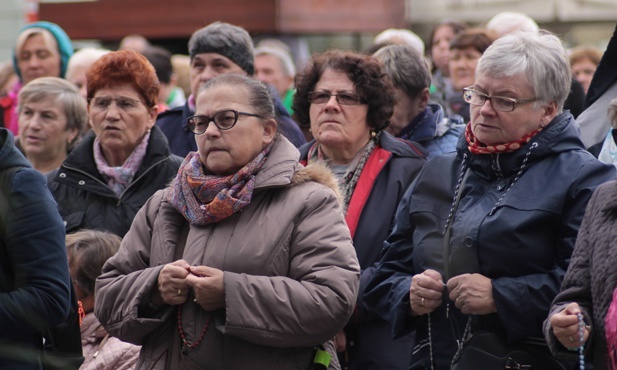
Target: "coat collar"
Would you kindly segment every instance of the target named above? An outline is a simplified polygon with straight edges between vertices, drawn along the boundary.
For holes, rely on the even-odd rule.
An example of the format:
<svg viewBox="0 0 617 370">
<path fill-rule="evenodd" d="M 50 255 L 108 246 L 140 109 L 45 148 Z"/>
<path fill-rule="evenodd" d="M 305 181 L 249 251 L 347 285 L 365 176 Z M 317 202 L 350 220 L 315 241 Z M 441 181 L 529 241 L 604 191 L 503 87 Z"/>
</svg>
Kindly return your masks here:
<svg viewBox="0 0 617 370">
<path fill-rule="evenodd" d="M 466 154 L 469 159 L 469 165 L 475 172 L 488 178 L 493 178 L 497 175 L 495 169 L 498 165 L 501 175 L 505 176 L 509 176 L 518 171 L 524 158 L 530 150 L 531 146 L 535 143 L 537 143 L 529 155 L 529 160 L 528 165 L 545 157 L 550 155 L 554 155 L 568 151 L 585 149 L 577 130 L 574 119 L 569 112 L 565 112 L 556 116 L 549 125 L 532 138 L 530 142 L 515 151 L 510 153 L 494 154 L 483 154 L 477 155 L 471 154 L 467 147 L 467 142 L 464 135 L 460 136 L 457 146 L 457 151 L 459 158 Z"/>
<path fill-rule="evenodd" d="M 294 174 L 302 166 L 298 163 L 299 153 L 295 146 L 286 138 L 279 134 L 276 138 L 273 146 L 263 166 L 256 176 L 255 185 L 255 189 L 290 185 Z"/>
<path fill-rule="evenodd" d="M 73 150 L 69 153 L 62 166 L 74 168 L 80 168 L 90 172 L 94 171 L 100 177 L 94 160 L 93 147 L 95 136 L 94 132 L 90 131 Z M 152 165 L 171 155 L 168 143 L 166 138 L 157 126 L 153 126 L 151 132 L 145 157 L 139 169 L 135 175 L 136 177 L 146 169 Z"/>
</svg>

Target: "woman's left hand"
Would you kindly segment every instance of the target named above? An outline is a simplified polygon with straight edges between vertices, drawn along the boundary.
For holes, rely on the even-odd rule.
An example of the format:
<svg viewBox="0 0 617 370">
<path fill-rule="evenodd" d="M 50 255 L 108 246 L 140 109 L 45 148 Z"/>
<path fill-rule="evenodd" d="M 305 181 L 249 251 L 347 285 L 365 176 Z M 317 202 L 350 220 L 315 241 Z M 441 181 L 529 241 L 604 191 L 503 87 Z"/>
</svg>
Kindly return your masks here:
<svg viewBox="0 0 617 370">
<path fill-rule="evenodd" d="M 451 278 L 447 283 L 447 287 L 450 293 L 449 298 L 455 302 L 455 306 L 464 314 L 484 315 L 497 312 L 492 293 L 492 283 L 490 279 L 480 274 L 464 274 Z"/>
<path fill-rule="evenodd" d="M 195 295 L 195 302 L 199 304 L 204 310 L 210 311 L 225 307 L 224 278 L 224 272 L 221 270 L 205 266 L 192 266 L 189 268 L 190 274 L 186 277 L 186 281 L 189 286 L 193 288 Z"/>
</svg>

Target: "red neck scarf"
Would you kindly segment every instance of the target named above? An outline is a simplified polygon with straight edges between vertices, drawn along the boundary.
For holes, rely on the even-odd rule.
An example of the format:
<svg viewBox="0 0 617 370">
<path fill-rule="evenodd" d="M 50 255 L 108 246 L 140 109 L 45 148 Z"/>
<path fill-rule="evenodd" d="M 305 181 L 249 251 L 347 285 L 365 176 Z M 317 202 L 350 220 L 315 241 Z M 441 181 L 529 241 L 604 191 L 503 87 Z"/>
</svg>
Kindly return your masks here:
<svg viewBox="0 0 617 370">
<path fill-rule="evenodd" d="M 530 141 L 536 134 L 542 130 L 542 127 L 525 135 L 521 138 L 513 142 L 494 145 L 487 145 L 479 141 L 474 135 L 471 128 L 471 123 L 466 125 L 465 137 L 468 144 L 468 148 L 472 154 L 491 154 L 512 152 L 519 149 Z"/>
</svg>

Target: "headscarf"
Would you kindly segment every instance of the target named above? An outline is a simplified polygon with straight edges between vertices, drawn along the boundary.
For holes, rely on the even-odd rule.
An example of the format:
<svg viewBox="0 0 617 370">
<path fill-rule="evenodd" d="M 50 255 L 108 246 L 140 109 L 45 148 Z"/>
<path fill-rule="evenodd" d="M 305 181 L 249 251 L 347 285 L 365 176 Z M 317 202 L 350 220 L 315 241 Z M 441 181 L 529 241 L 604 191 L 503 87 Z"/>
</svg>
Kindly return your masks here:
<svg viewBox="0 0 617 370">
<path fill-rule="evenodd" d="M 69 58 L 73 55 L 73 47 L 70 39 L 63 29 L 61 27 L 54 23 L 43 21 L 27 24 L 19 30 L 18 35 L 20 35 L 26 30 L 34 28 L 38 28 L 43 29 L 51 33 L 51 34 L 55 39 L 58 45 L 58 50 L 61 60 L 61 69 L 60 76 L 53 76 L 64 78 L 65 76 Z M 16 73 L 21 81 L 22 77 L 17 62 L 17 51 L 14 47 L 13 54 L 13 63 Z"/>
</svg>

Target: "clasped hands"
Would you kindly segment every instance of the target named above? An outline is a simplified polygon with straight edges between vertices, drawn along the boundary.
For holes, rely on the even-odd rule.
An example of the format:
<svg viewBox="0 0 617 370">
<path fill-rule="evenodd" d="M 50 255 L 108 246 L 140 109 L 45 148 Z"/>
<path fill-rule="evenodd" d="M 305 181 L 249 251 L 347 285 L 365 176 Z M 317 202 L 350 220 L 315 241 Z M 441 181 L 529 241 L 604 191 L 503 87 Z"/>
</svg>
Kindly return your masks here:
<svg viewBox="0 0 617 370">
<path fill-rule="evenodd" d="M 444 285 L 441 274 L 435 270 L 428 269 L 421 273 L 413 276 L 409 292 L 410 296 L 410 302 L 411 314 L 415 316 L 427 314 L 436 310 L 442 303 L 443 289 L 447 288 L 449 293 L 449 298 L 454 302 L 456 307 L 464 314 L 483 315 L 496 312 L 496 308 L 492 293 L 492 283 L 490 279 L 480 274 L 465 274 L 454 277 L 450 279 Z"/>
<path fill-rule="evenodd" d="M 210 311 L 225 307 L 225 301 L 223 271 L 218 269 L 205 266 L 191 266 L 184 260 L 179 260 L 165 265 L 159 273 L 157 287 L 151 296 L 151 301 L 155 304 L 160 305 L 164 304 L 173 305 L 180 305 L 186 302 L 190 291 L 193 290 L 195 298 L 194 301 L 198 304 L 205 310 Z"/>
<path fill-rule="evenodd" d="M 580 340 L 580 329 L 578 315 L 582 311 L 576 302 L 571 302 L 561 311 L 550 316 L 550 323 L 556 338 L 564 347 L 571 349 L 577 348 L 583 345 L 589 338 L 591 327 L 587 326 L 584 326 L 583 341 Z"/>
</svg>

